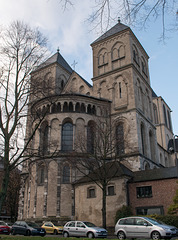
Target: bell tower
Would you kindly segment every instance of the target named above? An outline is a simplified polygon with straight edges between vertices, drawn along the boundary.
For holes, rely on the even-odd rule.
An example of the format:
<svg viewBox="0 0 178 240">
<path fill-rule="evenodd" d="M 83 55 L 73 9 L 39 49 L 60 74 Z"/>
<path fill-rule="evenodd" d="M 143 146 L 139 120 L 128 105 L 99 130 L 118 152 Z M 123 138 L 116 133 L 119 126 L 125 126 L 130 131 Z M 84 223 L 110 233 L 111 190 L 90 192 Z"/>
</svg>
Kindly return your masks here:
<svg viewBox="0 0 178 240">
<path fill-rule="evenodd" d="M 153 123 L 152 89 L 150 85 L 148 66 L 148 55 L 130 28 L 118 21 L 118 23 L 91 44 L 93 52 L 93 88 L 96 97 L 106 98 L 112 101 L 111 108 L 111 118 L 116 121 L 123 123 L 124 127 L 123 127 L 125 136 L 129 146 L 131 145 L 134 149 L 126 149 L 126 155 L 137 155 L 137 164 L 133 163 L 131 169 L 143 169 L 148 165 L 152 168 L 154 164 L 158 165 L 158 161 L 156 145 L 157 145 L 156 134 L 156 129 Z M 128 157 L 127 162 L 132 162 L 130 157 Z"/>
</svg>

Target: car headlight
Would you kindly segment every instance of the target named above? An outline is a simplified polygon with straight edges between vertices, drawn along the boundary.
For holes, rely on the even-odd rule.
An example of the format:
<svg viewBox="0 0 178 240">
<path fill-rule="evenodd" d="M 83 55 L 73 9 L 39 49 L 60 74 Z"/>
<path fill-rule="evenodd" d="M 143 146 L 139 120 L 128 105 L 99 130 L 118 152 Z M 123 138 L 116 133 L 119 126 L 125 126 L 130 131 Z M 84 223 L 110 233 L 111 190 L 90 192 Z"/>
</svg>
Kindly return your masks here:
<svg viewBox="0 0 178 240">
<path fill-rule="evenodd" d="M 166 227 L 161 227 L 166 231 L 171 231 L 171 229 Z"/>
</svg>

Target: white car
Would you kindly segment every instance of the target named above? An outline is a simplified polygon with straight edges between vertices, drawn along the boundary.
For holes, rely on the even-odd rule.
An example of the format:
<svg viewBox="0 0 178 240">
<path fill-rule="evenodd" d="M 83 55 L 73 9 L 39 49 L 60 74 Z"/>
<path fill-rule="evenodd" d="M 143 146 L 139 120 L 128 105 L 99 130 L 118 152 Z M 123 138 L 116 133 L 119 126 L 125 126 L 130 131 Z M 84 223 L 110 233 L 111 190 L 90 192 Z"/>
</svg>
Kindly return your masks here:
<svg viewBox="0 0 178 240">
<path fill-rule="evenodd" d="M 156 240 L 157 239 L 165 238 L 169 239 L 177 235 L 177 229 L 176 227 L 167 225 L 161 222 L 159 222 L 153 219 L 145 217 L 139 217 L 135 216 L 135 217 L 122 218 L 118 220 L 118 221 L 115 226 L 115 235 L 117 235 L 118 239 L 133 238 L 151 238 Z"/>
<path fill-rule="evenodd" d="M 71 237 L 69 236 L 78 237 L 99 238 L 106 238 L 107 236 L 107 231 L 106 229 L 95 226 L 94 224 L 86 221 L 69 221 L 64 225 L 63 232 L 63 236 L 66 237 Z"/>
</svg>

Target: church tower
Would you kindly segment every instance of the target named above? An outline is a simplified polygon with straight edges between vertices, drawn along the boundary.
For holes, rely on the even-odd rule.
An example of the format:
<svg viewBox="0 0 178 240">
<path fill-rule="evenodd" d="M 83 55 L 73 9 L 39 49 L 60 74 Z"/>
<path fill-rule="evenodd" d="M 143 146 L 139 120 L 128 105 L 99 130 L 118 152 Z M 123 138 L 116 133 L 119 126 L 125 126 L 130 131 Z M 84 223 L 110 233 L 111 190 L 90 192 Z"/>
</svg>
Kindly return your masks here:
<svg viewBox="0 0 178 240">
<path fill-rule="evenodd" d="M 111 116 L 113 120 L 118 121 L 118 131 L 123 131 L 124 137 L 126 141 L 125 146 L 125 156 L 124 160 L 127 166 L 133 170 L 152 168 L 159 165 L 156 136 L 156 130 L 153 119 L 152 89 L 150 85 L 148 62 L 149 57 L 140 43 L 130 28 L 119 21 L 117 24 L 91 44 L 93 51 L 93 87 L 96 97 L 108 98 L 112 101 Z"/>
</svg>

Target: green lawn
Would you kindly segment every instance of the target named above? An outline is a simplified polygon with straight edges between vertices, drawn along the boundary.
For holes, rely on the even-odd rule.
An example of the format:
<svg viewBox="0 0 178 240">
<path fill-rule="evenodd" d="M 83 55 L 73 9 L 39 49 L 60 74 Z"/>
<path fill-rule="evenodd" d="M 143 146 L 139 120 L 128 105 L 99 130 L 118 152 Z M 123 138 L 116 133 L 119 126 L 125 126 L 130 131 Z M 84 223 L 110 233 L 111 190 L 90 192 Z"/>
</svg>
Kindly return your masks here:
<svg viewBox="0 0 178 240">
<path fill-rule="evenodd" d="M 39 236 L 21 236 L 17 235 L 19 236 L 7 235 L 0 235 L 0 240 L 29 240 L 29 238 L 33 238 L 33 240 L 57 240 L 59 238 L 61 240 L 66 240 L 66 238 L 55 236 L 56 237 L 46 235 L 44 238 Z M 73 240 L 77 240 L 88 239 L 86 238 L 77 238 L 71 237 L 68 239 Z M 103 240 L 105 240 L 104 238 Z"/>
</svg>

